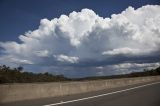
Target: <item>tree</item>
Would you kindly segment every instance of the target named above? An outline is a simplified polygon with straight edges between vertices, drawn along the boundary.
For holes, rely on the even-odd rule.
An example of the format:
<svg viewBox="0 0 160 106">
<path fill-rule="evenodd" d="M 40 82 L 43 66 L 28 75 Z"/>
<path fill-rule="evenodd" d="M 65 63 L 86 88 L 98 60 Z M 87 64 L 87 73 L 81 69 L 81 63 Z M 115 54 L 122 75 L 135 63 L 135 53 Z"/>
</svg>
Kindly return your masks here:
<svg viewBox="0 0 160 106">
<path fill-rule="evenodd" d="M 24 68 L 20 66 L 16 69 L 21 72 L 23 69 Z"/>
</svg>

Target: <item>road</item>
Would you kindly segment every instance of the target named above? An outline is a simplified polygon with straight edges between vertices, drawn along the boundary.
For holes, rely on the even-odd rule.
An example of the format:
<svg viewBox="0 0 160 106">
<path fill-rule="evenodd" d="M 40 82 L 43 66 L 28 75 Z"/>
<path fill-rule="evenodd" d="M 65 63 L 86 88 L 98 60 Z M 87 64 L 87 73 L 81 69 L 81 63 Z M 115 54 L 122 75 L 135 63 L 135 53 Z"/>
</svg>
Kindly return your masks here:
<svg viewBox="0 0 160 106">
<path fill-rule="evenodd" d="M 30 100 L 17 102 L 4 104 L 0 104 L 0 106 L 160 106 L 160 82 L 149 82 L 151 83 L 146 83 L 128 86 L 126 87 L 122 87 L 118 88 L 110 89 L 99 91 L 87 93 L 72 95 L 65 96 L 61 97 L 48 98 L 42 99 Z"/>
</svg>

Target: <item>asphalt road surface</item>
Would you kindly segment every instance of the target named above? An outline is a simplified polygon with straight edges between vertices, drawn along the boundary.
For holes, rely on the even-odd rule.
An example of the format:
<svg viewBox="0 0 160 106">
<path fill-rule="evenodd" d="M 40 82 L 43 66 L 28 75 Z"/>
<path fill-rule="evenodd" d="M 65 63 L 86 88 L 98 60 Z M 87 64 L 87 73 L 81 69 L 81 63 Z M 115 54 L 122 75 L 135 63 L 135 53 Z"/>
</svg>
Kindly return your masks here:
<svg viewBox="0 0 160 106">
<path fill-rule="evenodd" d="M 4 104 L 0 104 L 0 106 L 160 106 L 160 82 L 149 82 L 151 83 L 146 83 L 129 86 L 125 87 L 115 88 L 99 91 L 87 93 L 72 95 L 65 96 L 61 97 L 48 98 L 32 100 L 23 101 L 10 103 Z"/>
</svg>

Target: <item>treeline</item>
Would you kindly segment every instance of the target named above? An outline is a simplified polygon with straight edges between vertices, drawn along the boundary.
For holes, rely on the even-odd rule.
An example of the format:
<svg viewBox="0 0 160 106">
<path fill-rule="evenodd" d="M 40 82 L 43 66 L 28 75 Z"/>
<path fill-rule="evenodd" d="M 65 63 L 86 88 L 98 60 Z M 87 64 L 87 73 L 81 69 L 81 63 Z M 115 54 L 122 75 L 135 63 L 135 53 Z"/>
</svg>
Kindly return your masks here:
<svg viewBox="0 0 160 106">
<path fill-rule="evenodd" d="M 85 80 L 92 80 L 107 79 L 122 78 L 126 78 L 137 77 L 152 76 L 160 75 L 160 67 L 157 68 L 149 70 L 147 69 L 145 69 L 141 72 L 134 72 L 127 74 L 116 75 L 106 76 L 100 76 L 90 77 L 75 79 L 80 81 Z"/>
<path fill-rule="evenodd" d="M 81 78 L 77 78 L 71 79 L 67 78 L 62 75 L 54 75 L 47 72 L 43 73 L 37 73 L 27 72 L 23 71 L 23 67 L 11 68 L 4 65 L 2 66 L 0 66 L 0 81 L 1 85 L 3 83 L 25 83 L 42 82 L 49 82 L 66 81 L 75 81 L 92 80 L 106 79 L 121 78 L 127 78 L 134 77 L 151 76 L 160 75 L 160 67 L 159 67 L 155 69 L 147 70 L 145 68 L 143 72 L 133 72 L 129 74 L 116 75 L 106 76 L 100 76 Z"/>
<path fill-rule="evenodd" d="M 25 83 L 40 82 L 48 82 L 63 81 L 69 80 L 70 79 L 66 78 L 62 75 L 54 75 L 50 74 L 47 72 L 43 73 L 39 73 L 25 72 L 23 71 L 23 67 L 12 68 L 8 67 L 5 65 L 1 66 L 0 67 L 0 83 Z"/>
</svg>

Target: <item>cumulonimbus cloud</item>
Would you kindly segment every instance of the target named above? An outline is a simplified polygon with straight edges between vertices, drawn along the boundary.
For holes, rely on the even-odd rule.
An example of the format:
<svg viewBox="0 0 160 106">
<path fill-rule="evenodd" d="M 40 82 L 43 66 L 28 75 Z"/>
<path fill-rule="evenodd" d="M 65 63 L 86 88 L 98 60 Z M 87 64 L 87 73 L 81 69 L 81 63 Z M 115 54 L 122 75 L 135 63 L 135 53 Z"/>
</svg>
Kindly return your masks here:
<svg viewBox="0 0 160 106">
<path fill-rule="evenodd" d="M 104 66 L 110 64 L 110 60 L 113 65 L 128 61 L 135 63 L 138 59 L 137 57 L 144 57 L 142 63 L 151 60 L 146 58 L 154 55 L 154 57 L 159 56 L 160 48 L 160 5 L 147 5 L 137 9 L 130 7 L 118 14 L 113 14 L 110 18 L 106 18 L 98 16 L 93 10 L 87 9 L 82 9 L 81 12 L 76 12 L 74 11 L 68 15 L 62 15 L 58 18 L 55 18 L 51 20 L 45 19 L 41 19 L 39 28 L 33 31 L 29 31 L 24 34 L 19 36 L 21 43 L 19 43 L 12 41 L 4 42 L 0 42 L 0 46 L 2 49 L 3 55 L 0 56 L 1 64 L 28 64 L 37 65 L 39 64 L 55 66 L 55 67 L 59 66 L 63 67 L 70 66 L 68 67 L 82 66 L 81 64 L 89 63 L 91 67 L 99 67 Z M 122 57 L 118 62 L 114 61 L 120 57 Z M 129 56 L 132 60 L 127 60 Z M 152 59 L 154 63 L 158 62 Z"/>
</svg>

